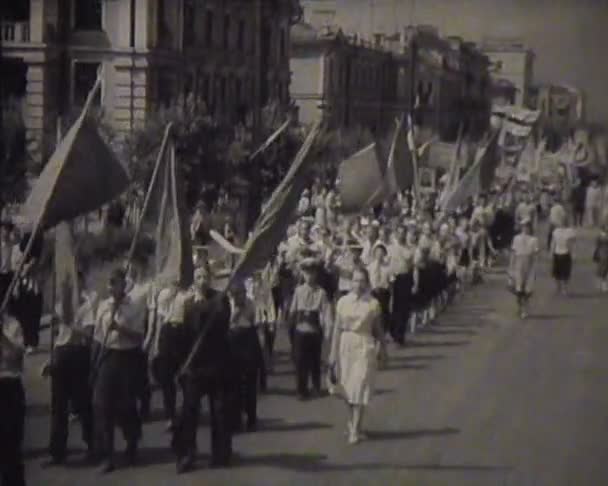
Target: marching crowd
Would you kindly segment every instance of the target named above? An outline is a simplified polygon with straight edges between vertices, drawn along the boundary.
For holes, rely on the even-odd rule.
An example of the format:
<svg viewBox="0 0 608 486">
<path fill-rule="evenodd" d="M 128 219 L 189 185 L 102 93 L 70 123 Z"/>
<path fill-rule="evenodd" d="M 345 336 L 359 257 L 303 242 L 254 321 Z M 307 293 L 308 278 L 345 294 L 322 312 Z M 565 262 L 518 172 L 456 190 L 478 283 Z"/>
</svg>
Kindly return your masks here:
<svg viewBox="0 0 608 486">
<path fill-rule="evenodd" d="M 155 382 L 160 389 L 168 434 L 179 474 L 193 468 L 197 451 L 197 429 L 203 397 L 207 396 L 211 438 L 211 467 L 228 467 L 232 456 L 232 434 L 256 430 L 258 391 L 264 392 L 272 367 L 276 331 L 287 330 L 295 369 L 295 388 L 300 401 L 322 397 L 325 385 L 329 393 L 344 398 L 348 408 L 347 439 L 351 445 L 363 440 L 362 420 L 373 393 L 374 377 L 388 358 L 387 343 L 406 347 L 409 334 L 436 322 L 441 313 L 464 288 L 483 282 L 484 272 L 506 252 L 510 252 L 509 273 L 520 316 L 525 318 L 533 284 L 534 258 L 539 251 L 538 218 L 549 217 L 548 248 L 554 259 L 554 275 L 560 283 L 569 280 L 573 232 L 567 232 L 567 207 L 557 190 L 543 209 L 533 191 L 492 191 L 473 199 L 452 214 L 441 214 L 435 194 L 424 195 L 418 202 L 409 190 L 358 216 L 341 215 L 337 192 L 317 182 L 303 194 L 295 221 L 272 261 L 247 281 L 237 283 L 225 294 L 212 288 L 217 266 L 200 251 L 196 256 L 193 284 L 159 281 L 146 254 L 136 255 L 127 270 L 117 269 L 109 277 L 107 298 L 94 293 L 85 268 L 80 273 L 81 300 L 72 322 L 67 322 L 58 310 L 55 315 L 53 349 L 42 372 L 51 382 L 50 463 L 65 464 L 70 416 L 79 420 L 89 459 L 107 473 L 115 469 L 114 432 L 118 426 L 126 440 L 126 463 L 135 464 Z M 22 454 L 25 418 L 25 397 L 21 379 L 25 352 L 37 345 L 38 326 L 29 322 L 40 318 L 35 266 L 41 248 L 36 248 L 3 317 L 0 352 L 0 443 L 3 484 L 25 485 Z M 9 258 L 11 224 L 2 224 L 0 278 L 5 292 L 19 255 Z M 605 227 L 600 235 L 595 256 L 604 289 L 608 272 L 608 234 Z M 198 221 L 192 235 L 205 243 Z"/>
</svg>

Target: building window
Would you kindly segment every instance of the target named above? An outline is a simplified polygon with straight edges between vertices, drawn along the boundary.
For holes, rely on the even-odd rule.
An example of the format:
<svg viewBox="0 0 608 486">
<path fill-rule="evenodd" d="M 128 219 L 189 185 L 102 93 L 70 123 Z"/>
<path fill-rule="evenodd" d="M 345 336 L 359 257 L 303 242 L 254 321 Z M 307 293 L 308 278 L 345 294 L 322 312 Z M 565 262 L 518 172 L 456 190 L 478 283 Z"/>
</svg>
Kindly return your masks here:
<svg viewBox="0 0 608 486">
<path fill-rule="evenodd" d="M 229 49 L 230 47 L 230 34 L 231 22 L 230 15 L 226 14 L 224 17 L 223 34 L 223 45 L 224 49 Z"/>
<path fill-rule="evenodd" d="M 73 101 L 76 106 L 83 106 L 91 89 L 97 80 L 97 74 L 101 63 L 89 62 L 75 62 L 74 65 L 73 92 Z M 101 103 L 101 90 L 98 90 L 92 104 L 98 107 Z"/>
<path fill-rule="evenodd" d="M 214 34 L 213 30 L 214 24 L 214 16 L 213 12 L 208 10 L 206 13 L 205 26 L 205 43 L 207 47 L 213 47 L 213 40 Z"/>
<path fill-rule="evenodd" d="M 286 46 L 287 39 L 286 35 L 285 30 L 283 27 L 280 31 L 280 58 L 281 60 L 285 59 L 287 50 L 287 44 Z"/>
<path fill-rule="evenodd" d="M 74 28 L 77 30 L 102 30 L 102 0 L 76 0 L 74 3 Z"/>
<path fill-rule="evenodd" d="M 173 78 L 167 73 L 161 71 L 158 73 L 157 86 L 157 91 L 158 103 L 160 107 L 164 107 L 166 108 L 170 106 L 173 98 Z"/>
<path fill-rule="evenodd" d="M 187 0 L 184 4 L 184 14 L 183 37 L 183 42 L 184 46 L 192 46 L 195 42 L 196 37 L 195 30 L 195 8 L 193 0 Z"/>
<path fill-rule="evenodd" d="M 225 77 L 220 77 L 220 105 L 224 106 L 226 102 L 227 92 L 227 81 Z"/>
<path fill-rule="evenodd" d="M 240 20 L 238 26 L 238 33 L 237 44 L 238 48 L 241 52 L 245 50 L 245 34 L 246 24 L 244 20 Z"/>
<path fill-rule="evenodd" d="M 243 100 L 243 83 L 242 79 L 238 78 L 236 78 L 235 83 L 235 87 L 237 104 L 240 104 Z"/>
</svg>

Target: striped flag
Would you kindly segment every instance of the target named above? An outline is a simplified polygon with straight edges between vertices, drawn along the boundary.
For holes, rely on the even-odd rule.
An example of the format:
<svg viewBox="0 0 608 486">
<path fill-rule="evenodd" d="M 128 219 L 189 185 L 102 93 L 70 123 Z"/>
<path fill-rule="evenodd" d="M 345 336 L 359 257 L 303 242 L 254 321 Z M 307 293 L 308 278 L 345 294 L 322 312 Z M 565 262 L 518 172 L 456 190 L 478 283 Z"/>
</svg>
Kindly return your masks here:
<svg viewBox="0 0 608 486">
<path fill-rule="evenodd" d="M 152 181 L 159 192 L 160 205 L 157 217 L 155 253 L 157 280 L 160 284 L 170 284 L 176 282 L 184 289 L 193 283 L 193 264 L 192 245 L 188 222 L 183 181 L 178 171 L 174 143 L 171 139 L 158 171 L 158 181 Z"/>
<path fill-rule="evenodd" d="M 454 211 L 466 202 L 469 198 L 489 189 L 493 181 L 497 165 L 496 147 L 498 134 L 496 131 L 490 138 L 487 143 L 478 149 L 474 163 L 465 174 L 451 194 L 444 199 L 441 206 L 444 213 Z"/>
<path fill-rule="evenodd" d="M 245 279 L 258 269 L 263 267 L 269 260 L 284 236 L 293 219 L 301 194 L 308 182 L 310 168 L 310 164 L 307 164 L 309 152 L 320 130 L 320 126 L 318 122 L 312 128 L 295 158 L 288 172 L 283 180 L 273 193 L 268 203 L 257 221 L 252 235 L 247 242 L 245 249 L 231 275 L 228 284 Z"/>
</svg>

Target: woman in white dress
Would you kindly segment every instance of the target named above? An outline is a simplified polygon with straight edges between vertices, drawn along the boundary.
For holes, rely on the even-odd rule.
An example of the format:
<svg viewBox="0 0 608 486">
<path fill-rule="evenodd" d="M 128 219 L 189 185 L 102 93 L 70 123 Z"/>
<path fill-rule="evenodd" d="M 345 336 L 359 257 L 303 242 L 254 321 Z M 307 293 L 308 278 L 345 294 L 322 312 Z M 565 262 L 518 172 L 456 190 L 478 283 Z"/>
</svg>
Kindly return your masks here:
<svg viewBox="0 0 608 486">
<path fill-rule="evenodd" d="M 365 407 L 369 404 L 373 388 L 374 378 L 378 365 L 378 359 L 385 359 L 385 345 L 380 304 L 371 294 L 368 271 L 362 267 L 355 270 L 352 277 L 352 290 L 337 302 L 335 330 L 333 335 L 329 366 L 334 370 L 338 389 L 345 399 L 349 407 L 348 436 L 348 444 L 355 444 L 365 437 L 360 431 Z"/>
<path fill-rule="evenodd" d="M 539 239 L 532 234 L 532 223 L 530 219 L 523 219 L 520 224 L 521 232 L 515 236 L 512 245 L 512 249 L 509 268 L 509 274 L 514 291 L 517 297 L 518 309 L 519 315 L 524 320 L 527 316 L 527 309 L 529 300 L 533 292 L 533 288 L 535 277 L 536 258 L 539 252 Z"/>
</svg>

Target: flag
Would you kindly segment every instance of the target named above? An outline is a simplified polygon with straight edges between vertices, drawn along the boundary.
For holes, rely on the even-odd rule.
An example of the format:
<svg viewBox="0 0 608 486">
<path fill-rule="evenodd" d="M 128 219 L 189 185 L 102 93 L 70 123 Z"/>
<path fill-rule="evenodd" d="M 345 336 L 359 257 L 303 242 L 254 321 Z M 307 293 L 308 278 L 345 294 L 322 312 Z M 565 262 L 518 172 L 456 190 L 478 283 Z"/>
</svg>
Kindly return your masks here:
<svg viewBox="0 0 608 486">
<path fill-rule="evenodd" d="M 80 291 L 78 281 L 78 275 L 75 251 L 75 244 L 70 223 L 62 222 L 56 226 L 55 231 L 54 265 L 55 269 L 54 272 L 56 295 L 56 301 L 53 305 L 58 304 L 58 313 L 62 321 L 69 325 L 73 323 L 75 315 L 79 307 L 79 299 Z"/>
<path fill-rule="evenodd" d="M 25 204 L 23 217 L 34 226 L 40 219 L 41 229 L 48 229 L 63 221 L 68 221 L 97 209 L 118 196 L 127 188 L 129 181 L 127 172 L 104 141 L 99 133 L 94 121 L 90 119 L 83 113 L 73 125 L 57 147 L 35 184 Z"/>
<path fill-rule="evenodd" d="M 382 202 L 388 190 L 383 169 L 381 149 L 376 141 L 342 162 L 338 172 L 338 189 L 340 197 L 342 212 L 348 214 L 357 213 L 367 208 L 372 207 Z"/>
<path fill-rule="evenodd" d="M 253 160 L 256 156 L 265 151 L 287 128 L 291 122 L 290 117 L 261 145 L 249 158 L 249 160 Z"/>
<path fill-rule="evenodd" d="M 508 147 L 508 135 L 519 138 L 529 136 L 535 124 L 539 119 L 541 112 L 538 110 L 531 110 L 521 107 L 509 105 L 503 106 L 494 106 L 492 109 L 493 124 L 500 129 L 500 133 L 498 143 L 499 147 Z"/>
<path fill-rule="evenodd" d="M 474 163 L 468 170 L 450 195 L 446 197 L 442 203 L 442 208 L 443 212 L 450 212 L 455 210 L 466 202 L 468 198 L 475 196 L 481 192 L 489 189 L 493 181 L 497 165 L 496 146 L 498 132 L 495 132 L 491 137 L 487 143 L 478 149 Z"/>
<path fill-rule="evenodd" d="M 228 287 L 235 281 L 244 280 L 256 270 L 264 266 L 270 259 L 275 250 L 283 238 L 295 212 L 302 192 L 308 182 L 310 165 L 306 163 L 308 154 L 319 132 L 320 126 L 318 122 L 312 128 L 295 158 L 288 172 L 283 180 L 273 193 L 268 203 L 257 221 L 252 235 L 247 242 L 244 251 L 232 273 L 228 282 Z"/>
<path fill-rule="evenodd" d="M 458 132 L 458 136 L 456 144 L 453 149 L 450 165 L 445 184 L 439 199 L 440 204 L 454 191 L 458 183 L 460 161 L 462 153 L 462 146 L 464 129 L 464 125 L 460 124 Z"/>
<path fill-rule="evenodd" d="M 414 183 L 415 176 L 414 157 L 409 145 L 406 133 L 403 129 L 403 119 L 399 119 L 393 138 L 388 158 L 386 173 L 386 185 L 390 194 L 395 194 L 406 189 L 411 188 Z"/>
<path fill-rule="evenodd" d="M 174 141 L 170 140 L 168 149 L 161 159 L 156 182 L 154 179 L 150 184 L 156 184 L 156 188 L 160 193 L 160 205 L 156 229 L 155 259 L 157 276 L 157 281 L 161 284 L 168 284 L 176 282 L 183 288 L 189 287 L 193 281 L 193 264 L 192 245 L 188 222 L 183 182 L 177 169 Z"/>
</svg>

